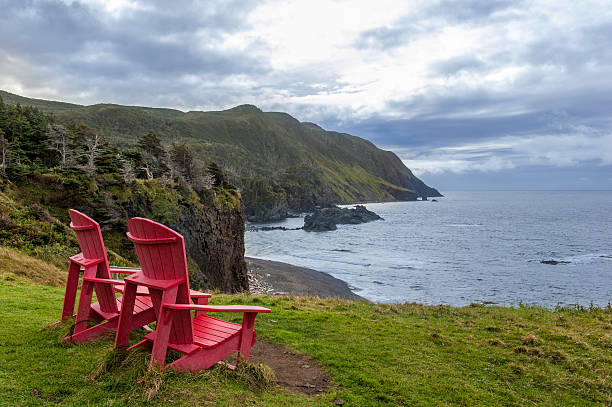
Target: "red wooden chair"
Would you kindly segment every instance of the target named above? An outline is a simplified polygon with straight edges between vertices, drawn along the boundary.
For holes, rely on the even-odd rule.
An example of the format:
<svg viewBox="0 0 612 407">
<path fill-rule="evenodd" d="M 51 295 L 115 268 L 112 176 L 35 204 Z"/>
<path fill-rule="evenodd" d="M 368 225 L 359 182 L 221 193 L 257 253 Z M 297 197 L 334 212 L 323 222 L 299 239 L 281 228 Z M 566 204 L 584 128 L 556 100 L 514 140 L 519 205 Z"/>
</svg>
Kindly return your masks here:
<svg viewBox="0 0 612 407">
<path fill-rule="evenodd" d="M 116 298 L 115 291 L 122 291 L 123 281 L 111 279 L 111 273 L 131 274 L 137 271 L 134 269 L 110 268 L 99 224 L 87 216 L 70 208 L 69 213 L 71 220 L 70 226 L 75 232 L 82 252 L 70 258 L 70 263 L 62 312 L 62 321 L 73 316 L 74 308 L 80 273 L 84 272 L 74 331 L 69 340 L 79 343 L 97 337 L 112 329 L 116 329 L 121 308 L 122 298 Z M 141 291 L 136 304 L 135 313 L 132 323 L 135 329 L 155 321 L 155 315 L 148 293 Z M 100 322 L 92 327 L 87 326 L 90 321 Z M 98 301 L 91 303 L 94 290 Z"/>
<path fill-rule="evenodd" d="M 121 313 L 115 346 L 121 348 L 128 346 L 129 334 L 132 324 L 132 310 L 138 287 L 143 286 L 148 287 L 158 320 L 156 330 L 146 335 L 144 340 L 134 345 L 152 348 L 151 366 L 158 365 L 164 368 L 170 367 L 176 370 L 196 371 L 206 369 L 237 351 L 244 358 L 248 360 L 251 346 L 255 342 L 254 321 L 258 312 L 271 312 L 267 308 L 252 306 L 227 306 L 193 305 L 189 304 L 189 283 L 184 241 L 184 237 L 161 224 L 142 218 L 133 218 L 128 223 L 128 237 L 134 244 L 141 265 L 142 271 L 125 278 L 126 284 L 123 308 Z M 244 314 L 242 324 L 231 323 L 208 316 L 205 312 L 239 312 Z M 183 357 L 164 367 L 166 353 L 169 348 L 182 353 Z M 195 317 L 191 315 L 196 310 Z"/>
<path fill-rule="evenodd" d="M 115 298 L 114 291 L 123 292 L 124 281 L 111 279 L 111 273 L 124 274 L 134 274 L 140 269 L 118 268 L 111 268 L 108 263 L 106 252 L 99 224 L 87 216 L 70 208 L 71 227 L 75 232 L 82 252 L 70 258 L 70 263 L 67 280 L 61 320 L 74 316 L 74 308 L 80 273 L 84 274 L 74 332 L 70 339 L 74 342 L 82 342 L 99 336 L 110 330 L 116 329 L 121 308 L 123 297 Z M 132 323 L 132 329 L 136 329 L 154 321 L 156 317 L 146 288 L 142 287 L 135 301 Z M 211 295 L 191 290 L 190 296 L 193 301 L 199 304 L 207 304 Z M 87 328 L 88 321 L 99 321 L 97 325 Z M 99 301 L 91 303 L 94 291 Z"/>
</svg>

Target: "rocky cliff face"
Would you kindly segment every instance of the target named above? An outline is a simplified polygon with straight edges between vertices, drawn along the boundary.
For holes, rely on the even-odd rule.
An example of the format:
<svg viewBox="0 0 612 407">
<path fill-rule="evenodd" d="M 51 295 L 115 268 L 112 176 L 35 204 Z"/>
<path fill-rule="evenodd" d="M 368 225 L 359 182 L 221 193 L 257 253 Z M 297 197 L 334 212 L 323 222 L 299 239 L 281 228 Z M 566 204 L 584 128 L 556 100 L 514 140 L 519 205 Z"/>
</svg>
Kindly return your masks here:
<svg viewBox="0 0 612 407">
<path fill-rule="evenodd" d="M 162 191 L 168 193 L 168 190 L 158 185 L 147 185 L 143 182 L 139 187 L 133 189 L 133 194 L 127 201 L 128 217 L 137 216 L 145 216 L 164 224 L 175 230 L 184 236 L 190 269 L 190 283 L 194 289 L 208 290 L 217 289 L 223 292 L 239 292 L 249 289 L 246 264 L 244 258 L 244 238 L 245 220 L 240 193 L 234 188 L 215 187 L 200 195 L 192 194 L 188 197 L 176 196 L 176 191 L 170 191 L 170 196 L 161 196 Z"/>
<path fill-rule="evenodd" d="M 202 211 L 192 207 L 182 210 L 174 227 L 185 237 L 186 249 L 189 255 L 199 268 L 190 272 L 190 283 L 194 289 L 203 289 L 216 288 L 224 292 L 238 292 L 249 289 L 246 264 L 244 258 L 244 242 L 245 218 L 240 208 L 225 205 Z"/>
<path fill-rule="evenodd" d="M 67 208 L 74 208 L 90 215 L 101 224 L 107 250 L 129 261 L 137 262 L 133 247 L 125 235 L 128 219 L 135 216 L 146 217 L 164 224 L 182 234 L 185 239 L 192 288 L 205 290 L 218 289 L 224 292 L 240 292 L 249 288 L 244 253 L 244 228 L 245 220 L 240 192 L 233 188 L 213 187 L 205 194 L 185 193 L 162 184 L 156 180 L 146 181 L 140 180 L 127 185 L 117 180 L 110 182 L 99 179 L 88 179 L 84 177 L 33 174 L 14 181 L 11 187 L 11 193 L 16 199 L 15 205 L 23 206 L 23 213 L 35 213 L 34 208 L 44 208 L 44 213 L 51 213 L 48 229 L 57 224 L 68 225 Z M 33 245 L 34 250 L 61 250 L 54 241 L 54 247 L 38 249 L 34 246 L 44 245 L 46 240 L 37 237 Z M 58 233 L 67 236 L 60 241 L 70 240 L 72 232 L 66 228 L 55 233 L 54 239 L 59 239 Z M 76 248 L 68 248 L 64 257 L 75 254 Z"/>
</svg>

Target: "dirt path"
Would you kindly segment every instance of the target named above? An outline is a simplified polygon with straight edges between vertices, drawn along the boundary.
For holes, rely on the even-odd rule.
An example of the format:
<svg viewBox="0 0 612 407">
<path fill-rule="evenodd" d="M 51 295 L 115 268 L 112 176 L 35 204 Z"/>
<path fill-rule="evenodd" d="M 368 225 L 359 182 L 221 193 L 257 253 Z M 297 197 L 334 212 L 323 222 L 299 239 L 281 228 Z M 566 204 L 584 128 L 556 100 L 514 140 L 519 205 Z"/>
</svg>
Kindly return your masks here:
<svg viewBox="0 0 612 407">
<path fill-rule="evenodd" d="M 264 363 L 274 371 L 276 378 L 276 384 L 292 392 L 311 396 L 319 394 L 326 390 L 331 382 L 327 374 L 316 361 L 305 355 L 296 353 L 281 345 L 277 345 L 262 341 L 257 341 L 251 350 L 250 361 Z M 228 358 L 228 363 L 235 364 L 235 356 Z"/>
</svg>

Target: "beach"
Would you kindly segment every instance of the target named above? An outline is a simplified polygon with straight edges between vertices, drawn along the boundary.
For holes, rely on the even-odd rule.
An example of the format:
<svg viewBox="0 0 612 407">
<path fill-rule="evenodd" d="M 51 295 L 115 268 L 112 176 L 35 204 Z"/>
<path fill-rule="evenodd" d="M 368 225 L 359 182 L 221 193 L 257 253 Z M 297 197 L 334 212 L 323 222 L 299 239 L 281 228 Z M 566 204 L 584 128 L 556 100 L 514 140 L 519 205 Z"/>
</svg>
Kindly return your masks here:
<svg viewBox="0 0 612 407">
<path fill-rule="evenodd" d="M 250 290 L 253 294 L 302 296 L 316 296 L 326 298 L 364 299 L 351 291 L 347 283 L 326 273 L 311 269 L 280 262 L 249 257 L 245 257 L 248 269 Z"/>
</svg>

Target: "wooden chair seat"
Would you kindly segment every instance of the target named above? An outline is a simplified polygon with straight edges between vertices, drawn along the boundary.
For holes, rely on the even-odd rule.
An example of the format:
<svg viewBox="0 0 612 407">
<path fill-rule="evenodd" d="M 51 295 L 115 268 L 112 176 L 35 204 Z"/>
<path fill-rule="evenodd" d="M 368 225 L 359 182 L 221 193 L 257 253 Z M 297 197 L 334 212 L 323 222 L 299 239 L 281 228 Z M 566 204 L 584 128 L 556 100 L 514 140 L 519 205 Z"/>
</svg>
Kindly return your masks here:
<svg viewBox="0 0 612 407">
<path fill-rule="evenodd" d="M 198 315 L 193 320 L 193 344 L 177 344 L 169 343 L 168 348 L 184 353 L 188 355 L 202 348 L 207 349 L 213 348 L 228 341 L 229 340 L 240 335 L 241 325 L 225 321 L 205 315 Z M 145 340 L 155 341 L 157 330 L 145 335 Z M 251 346 L 255 343 L 257 334 L 254 333 Z"/>
<path fill-rule="evenodd" d="M 200 315 L 193 319 L 193 332 L 194 342 L 203 348 L 211 348 L 223 343 L 235 336 L 240 334 L 241 325 L 225 321 L 204 315 Z M 255 334 L 252 342 L 255 342 Z"/>
<path fill-rule="evenodd" d="M 152 307 L 152 302 L 149 296 L 138 296 L 135 301 L 134 310 L 134 314 L 139 314 L 146 311 Z M 96 313 L 103 319 L 110 319 L 117 316 L 117 314 L 109 313 L 104 312 L 101 308 L 100 302 L 96 302 L 91 305 L 91 309 Z M 122 305 L 123 297 L 116 298 L 117 306 L 119 313 Z"/>
<path fill-rule="evenodd" d="M 137 292 L 136 295 L 139 296 L 150 296 L 148 288 L 144 286 L 138 286 Z M 125 287 L 122 285 L 118 286 L 115 286 L 115 291 L 119 292 L 123 294 L 125 290 Z"/>
</svg>

